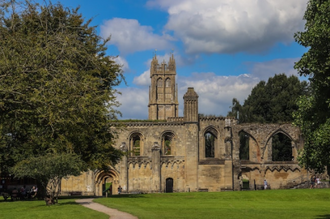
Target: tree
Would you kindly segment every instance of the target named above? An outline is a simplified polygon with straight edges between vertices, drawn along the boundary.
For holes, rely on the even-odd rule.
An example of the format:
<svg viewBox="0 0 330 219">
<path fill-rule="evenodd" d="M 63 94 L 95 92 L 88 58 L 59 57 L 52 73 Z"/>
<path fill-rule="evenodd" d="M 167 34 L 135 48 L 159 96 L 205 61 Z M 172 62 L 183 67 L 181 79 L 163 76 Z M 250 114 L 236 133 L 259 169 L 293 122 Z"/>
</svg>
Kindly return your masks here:
<svg viewBox="0 0 330 219">
<path fill-rule="evenodd" d="M 263 123 L 293 122 L 292 112 L 298 109 L 296 102 L 297 98 L 301 95 L 308 94 L 308 84 L 304 81 L 300 82 L 296 76 L 292 76 L 288 77 L 284 74 L 279 74 L 269 78 L 267 82 L 261 81 L 252 89 L 251 93 L 244 102 L 243 107 L 235 97 L 233 100 L 232 111 L 228 113 L 228 116 L 232 116 L 238 118 L 240 123 L 256 122 Z"/>
<path fill-rule="evenodd" d="M 76 176 L 80 175 L 82 170 L 86 169 L 85 164 L 76 154 L 62 153 L 64 154 L 56 154 L 50 153 L 43 156 L 33 157 L 19 162 L 12 168 L 12 172 L 14 173 L 16 177 L 26 177 L 33 178 L 38 180 L 42 186 L 42 188 L 46 188 L 47 200 L 47 204 L 54 204 L 58 201 L 59 187 L 62 179 L 70 175 Z"/>
<path fill-rule="evenodd" d="M 51 153 L 60 155 L 67 154 L 77 155 L 89 169 L 103 169 L 116 164 L 123 153 L 113 147 L 114 141 L 114 133 L 109 131 L 118 112 L 115 108 L 119 104 L 116 100 L 117 91 L 113 88 L 123 80 L 121 66 L 115 63 L 112 57 L 106 55 L 106 44 L 110 39 L 102 40 L 97 34 L 95 28 L 90 26 L 90 19 L 86 23 L 77 9 L 64 8 L 61 4 L 51 4 L 45 5 L 33 4 L 27 0 L 22 4 L 12 0 L 5 0 L 0 2 L 0 157 L 1 171 L 8 173 L 12 167 L 23 161 L 28 162 Z M 15 8 L 20 8 L 16 12 Z"/>
<path fill-rule="evenodd" d="M 312 95 L 308 96 L 302 96 L 298 101 L 299 110 L 294 115 L 295 120 L 294 123 L 300 127 L 303 133 L 305 142 L 304 149 L 300 154 L 299 161 L 306 169 L 314 169 L 319 172 L 323 172 L 326 166 L 330 169 L 330 153 L 329 149 L 330 143 L 330 57 L 330 2 L 325 0 L 309 0 L 306 11 L 304 15 L 305 25 L 305 31 L 296 33 L 294 37 L 299 44 L 309 49 L 295 65 L 301 76 L 309 77 Z"/>
</svg>

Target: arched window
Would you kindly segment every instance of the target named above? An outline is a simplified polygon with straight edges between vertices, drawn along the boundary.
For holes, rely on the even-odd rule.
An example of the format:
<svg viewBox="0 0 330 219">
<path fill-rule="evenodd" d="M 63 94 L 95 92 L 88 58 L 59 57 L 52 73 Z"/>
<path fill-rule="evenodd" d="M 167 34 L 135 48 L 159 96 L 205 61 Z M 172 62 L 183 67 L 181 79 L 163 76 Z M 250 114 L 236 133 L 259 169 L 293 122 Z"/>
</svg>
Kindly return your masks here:
<svg viewBox="0 0 330 219">
<path fill-rule="evenodd" d="M 142 141 L 142 137 L 141 134 L 137 133 L 131 136 L 130 142 L 130 146 L 131 156 L 141 156 Z"/>
<path fill-rule="evenodd" d="M 240 142 L 240 151 L 239 156 L 240 160 L 249 160 L 249 142 L 250 138 L 248 134 L 244 132 L 240 132 L 239 134 Z"/>
<path fill-rule="evenodd" d="M 163 87 L 163 82 L 162 78 L 159 78 L 157 81 L 157 87 Z"/>
<path fill-rule="evenodd" d="M 281 133 L 277 133 L 279 134 L 275 134 L 272 138 L 272 161 L 292 161 L 293 157 L 292 156 L 292 150 L 291 139 L 285 135 Z"/>
<path fill-rule="evenodd" d="M 206 132 L 204 135 L 205 141 L 205 157 L 208 158 L 208 157 L 210 158 L 214 158 L 214 148 L 216 136 L 214 134 L 210 132 Z"/>
<path fill-rule="evenodd" d="M 174 134 L 170 132 L 168 132 L 164 134 L 162 140 L 162 155 L 172 155 L 172 151 L 174 143 L 173 142 Z"/>
<path fill-rule="evenodd" d="M 168 77 L 165 82 L 165 86 L 168 87 L 172 86 L 171 85 L 171 81 Z"/>
</svg>

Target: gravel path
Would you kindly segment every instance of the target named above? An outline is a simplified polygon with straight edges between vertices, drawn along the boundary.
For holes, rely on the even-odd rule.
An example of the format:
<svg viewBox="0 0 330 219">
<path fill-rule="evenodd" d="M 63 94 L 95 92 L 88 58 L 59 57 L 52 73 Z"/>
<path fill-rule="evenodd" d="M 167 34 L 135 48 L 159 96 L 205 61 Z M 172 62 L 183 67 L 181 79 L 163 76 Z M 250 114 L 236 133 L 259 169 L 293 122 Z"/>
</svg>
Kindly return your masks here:
<svg viewBox="0 0 330 219">
<path fill-rule="evenodd" d="M 94 203 L 92 198 L 88 199 L 80 199 L 74 200 L 78 203 L 84 206 L 85 207 L 101 212 L 109 215 L 111 219 L 138 219 L 138 218 L 128 213 L 119 211 L 115 209 L 112 209 L 100 204 L 96 203 Z"/>
</svg>

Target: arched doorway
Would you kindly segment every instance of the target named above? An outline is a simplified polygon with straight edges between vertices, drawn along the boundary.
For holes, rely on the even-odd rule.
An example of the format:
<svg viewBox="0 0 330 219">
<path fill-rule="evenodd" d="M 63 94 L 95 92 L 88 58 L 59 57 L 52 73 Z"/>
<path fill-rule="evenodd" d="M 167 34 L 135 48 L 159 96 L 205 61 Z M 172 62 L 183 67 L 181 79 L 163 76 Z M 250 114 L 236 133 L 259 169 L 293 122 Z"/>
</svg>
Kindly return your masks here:
<svg viewBox="0 0 330 219">
<path fill-rule="evenodd" d="M 115 188 L 119 187 L 118 186 L 119 181 L 117 180 L 119 179 L 118 174 L 113 170 L 109 170 L 111 171 L 100 171 L 95 174 L 95 195 L 100 196 L 104 196 L 108 195 L 117 194 L 117 192 Z"/>
<path fill-rule="evenodd" d="M 166 191 L 164 192 L 169 193 L 173 193 L 173 179 L 171 178 L 167 178 L 166 181 Z"/>
</svg>

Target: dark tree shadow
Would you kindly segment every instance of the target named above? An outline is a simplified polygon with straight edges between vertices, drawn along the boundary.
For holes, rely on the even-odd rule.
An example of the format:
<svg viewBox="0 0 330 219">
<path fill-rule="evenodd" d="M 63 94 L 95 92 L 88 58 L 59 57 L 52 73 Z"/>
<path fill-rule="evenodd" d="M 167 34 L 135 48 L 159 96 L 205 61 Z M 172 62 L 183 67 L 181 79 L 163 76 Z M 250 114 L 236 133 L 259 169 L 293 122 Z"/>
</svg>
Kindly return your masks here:
<svg viewBox="0 0 330 219">
<path fill-rule="evenodd" d="M 327 214 L 323 215 L 319 215 L 315 218 L 318 219 L 330 219 L 330 214 Z"/>
</svg>

